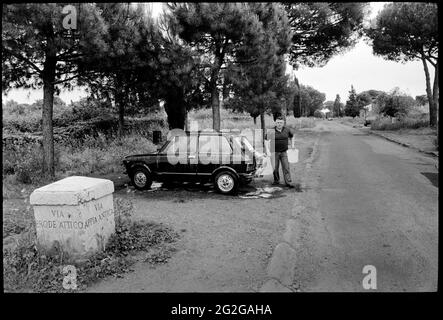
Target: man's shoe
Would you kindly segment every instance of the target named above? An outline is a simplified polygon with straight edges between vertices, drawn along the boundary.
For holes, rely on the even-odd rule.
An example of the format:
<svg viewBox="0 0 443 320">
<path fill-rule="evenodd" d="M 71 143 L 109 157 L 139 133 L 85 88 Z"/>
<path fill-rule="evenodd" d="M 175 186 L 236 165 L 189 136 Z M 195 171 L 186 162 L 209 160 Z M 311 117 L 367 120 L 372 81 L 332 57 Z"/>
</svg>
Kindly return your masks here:
<svg viewBox="0 0 443 320">
<path fill-rule="evenodd" d="M 294 188 L 296 187 L 292 184 L 288 184 L 290 183 L 286 184 L 287 187 L 290 188 Z"/>
<path fill-rule="evenodd" d="M 274 185 L 278 185 L 281 184 L 277 181 L 275 181 L 271 184 Z"/>
</svg>

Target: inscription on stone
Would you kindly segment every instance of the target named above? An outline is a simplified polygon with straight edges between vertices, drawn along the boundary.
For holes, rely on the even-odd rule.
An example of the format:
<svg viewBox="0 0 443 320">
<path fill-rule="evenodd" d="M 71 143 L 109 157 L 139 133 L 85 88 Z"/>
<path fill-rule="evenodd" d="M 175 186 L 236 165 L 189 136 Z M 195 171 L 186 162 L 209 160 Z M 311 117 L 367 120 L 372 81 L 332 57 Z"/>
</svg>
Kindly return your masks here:
<svg viewBox="0 0 443 320">
<path fill-rule="evenodd" d="M 96 216 L 90 217 L 86 221 L 74 220 L 64 220 L 60 221 L 54 220 L 36 220 L 36 228 L 49 228 L 72 229 L 86 229 L 91 226 L 104 219 L 113 215 L 113 209 L 108 209 L 101 212 Z M 69 218 L 73 216 L 69 213 L 65 213 L 60 210 L 51 210 L 52 215 L 56 218 L 65 218 L 65 216 Z M 97 212 L 103 209 L 102 203 L 94 204 L 94 206 Z"/>
<path fill-rule="evenodd" d="M 30 202 L 33 206 L 37 232 L 37 240 L 40 247 L 49 250 L 56 243 L 60 244 L 64 250 L 73 255 L 80 256 L 104 249 L 109 238 L 115 231 L 115 226 L 112 194 L 114 190 L 112 181 L 101 179 L 74 176 L 66 178 L 36 190 L 31 194 Z"/>
</svg>

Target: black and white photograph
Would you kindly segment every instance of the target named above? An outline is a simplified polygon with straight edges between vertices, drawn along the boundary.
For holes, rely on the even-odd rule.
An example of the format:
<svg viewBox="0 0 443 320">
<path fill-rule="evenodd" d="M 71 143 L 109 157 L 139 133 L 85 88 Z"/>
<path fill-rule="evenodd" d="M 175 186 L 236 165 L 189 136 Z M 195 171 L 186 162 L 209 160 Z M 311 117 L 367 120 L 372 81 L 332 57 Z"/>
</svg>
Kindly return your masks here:
<svg viewBox="0 0 443 320">
<path fill-rule="evenodd" d="M 225 2 L 43 3 L 11 2 L 2 4 L 2 148 L 3 293 L 13 293 L 163 293 L 248 293 L 257 298 L 277 293 L 291 301 L 307 293 L 438 293 L 438 240 L 439 236 L 438 195 L 439 148 L 438 9 L 437 2 Z M 167 308 L 168 319 L 217 319 L 221 315 L 241 315 L 240 319 L 271 318 L 278 311 L 271 303 L 238 303 L 206 305 L 182 301 Z"/>
</svg>

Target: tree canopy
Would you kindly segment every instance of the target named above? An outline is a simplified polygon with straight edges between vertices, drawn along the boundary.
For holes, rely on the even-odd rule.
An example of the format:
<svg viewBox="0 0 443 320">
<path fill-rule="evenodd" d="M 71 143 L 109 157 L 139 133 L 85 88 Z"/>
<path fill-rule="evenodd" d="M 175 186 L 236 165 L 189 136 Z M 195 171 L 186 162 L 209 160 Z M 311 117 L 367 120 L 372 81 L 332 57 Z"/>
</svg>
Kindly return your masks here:
<svg viewBox="0 0 443 320">
<path fill-rule="evenodd" d="M 256 14 L 263 27 L 257 33 L 260 43 L 255 37 L 245 42 L 245 46 L 240 49 L 237 55 L 237 60 L 228 64 L 226 75 L 233 87 L 234 96 L 228 100 L 228 105 L 234 109 L 249 112 L 254 118 L 267 112 L 286 114 L 286 110 L 292 103 L 295 88 L 294 83 L 288 81 L 288 77 L 285 73 L 286 67 L 284 56 L 290 44 L 290 35 L 285 12 L 280 5 L 273 3 L 261 4 L 250 4 L 252 12 Z M 253 61 L 247 63 L 243 63 L 248 58 Z"/>
<path fill-rule="evenodd" d="M 301 64 L 309 66 L 321 66 L 326 64 L 331 57 L 353 46 L 361 35 L 363 30 L 363 20 L 366 8 L 366 3 L 357 3 L 353 2 L 347 3 L 311 2 L 296 2 L 292 3 L 284 3 L 288 17 L 292 32 L 292 44 L 290 50 L 290 56 L 291 62 L 296 68 Z"/>
<path fill-rule="evenodd" d="M 246 51 L 241 49 L 245 42 L 259 42 L 260 24 L 256 15 L 251 12 L 249 3 L 173 3 L 168 5 L 176 25 L 176 29 L 178 34 L 186 43 L 190 45 L 200 54 L 204 61 L 199 66 L 206 71 L 206 87 L 211 97 L 210 103 L 213 111 L 213 130 L 220 130 L 220 119 L 219 88 L 221 71 L 229 61 L 239 61 L 238 57 Z"/>
<path fill-rule="evenodd" d="M 430 118 L 430 125 L 435 125 L 437 120 L 438 100 L 438 93 L 439 89 L 438 80 L 438 12 L 436 3 L 404 2 L 396 2 L 385 5 L 383 9 L 378 15 L 372 25 L 366 29 L 366 34 L 370 43 L 372 44 L 374 54 L 378 55 L 388 60 L 404 62 L 414 60 L 422 60 L 426 81 L 426 90 L 429 102 Z M 428 62 L 434 67 L 435 71 L 434 83 L 432 88 L 428 66 Z"/>
</svg>

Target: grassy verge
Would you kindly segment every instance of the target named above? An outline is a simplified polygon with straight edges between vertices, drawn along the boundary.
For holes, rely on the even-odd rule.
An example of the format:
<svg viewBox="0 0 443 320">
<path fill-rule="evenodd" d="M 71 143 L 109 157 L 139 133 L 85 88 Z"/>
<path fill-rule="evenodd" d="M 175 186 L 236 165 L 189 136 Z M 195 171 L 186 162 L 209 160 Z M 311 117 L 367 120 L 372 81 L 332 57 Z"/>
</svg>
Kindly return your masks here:
<svg viewBox="0 0 443 320">
<path fill-rule="evenodd" d="M 389 118 L 381 118 L 371 123 L 371 130 L 389 130 L 412 129 L 417 129 L 429 126 L 429 120 L 425 119 L 421 119 L 405 117 L 399 120 L 393 121 Z"/>
<path fill-rule="evenodd" d="M 223 109 L 221 111 L 221 129 L 236 129 L 240 130 L 247 129 L 259 129 L 261 126 L 259 116 L 256 120 L 256 124 L 250 115 L 246 113 L 238 113 Z M 203 109 L 201 110 L 194 110 L 189 113 L 188 120 L 197 122 L 199 130 L 212 128 L 212 109 Z M 315 127 L 317 121 L 313 118 L 309 118 L 305 117 L 301 118 L 295 118 L 292 116 L 287 116 L 286 125 L 294 129 L 310 128 Z M 265 114 L 265 126 L 268 128 L 272 127 L 274 123 L 272 116 Z"/>
<path fill-rule="evenodd" d="M 68 145 L 56 144 L 55 147 L 56 175 L 55 180 L 68 176 L 75 175 L 80 175 L 87 176 L 92 174 L 99 175 L 105 175 L 110 173 L 122 171 L 121 162 L 124 156 L 136 153 L 146 153 L 155 151 L 156 147 L 151 140 L 139 135 L 133 135 L 125 137 L 122 139 L 106 139 L 103 135 L 99 135 L 98 138 L 88 138 L 81 146 L 73 147 Z M 3 148 L 3 198 L 21 198 L 23 195 L 20 190 L 27 189 L 32 189 L 52 182 L 51 179 L 45 178 L 42 173 L 41 154 L 41 147 L 37 144 L 30 144 L 17 148 Z"/>
<path fill-rule="evenodd" d="M 127 200 L 115 199 L 114 204 L 116 220 L 116 232 L 109 241 L 105 250 L 81 261 L 71 259 L 68 254 L 56 248 L 49 254 L 44 254 L 38 251 L 36 241 L 35 225 L 30 225 L 29 229 L 22 233 L 15 246 L 3 246 L 3 267 L 4 286 L 5 292 L 67 292 L 73 290 L 62 287 L 65 275 L 64 268 L 68 265 L 75 266 L 77 275 L 75 291 L 81 291 L 96 281 L 110 276 L 122 277 L 124 273 L 131 271 L 130 267 L 136 262 L 141 260 L 152 265 L 166 263 L 175 251 L 174 242 L 179 238 L 178 234 L 169 227 L 152 222 L 135 222 L 131 220 L 132 203 Z M 140 256 L 140 252 L 145 254 Z"/>
</svg>

